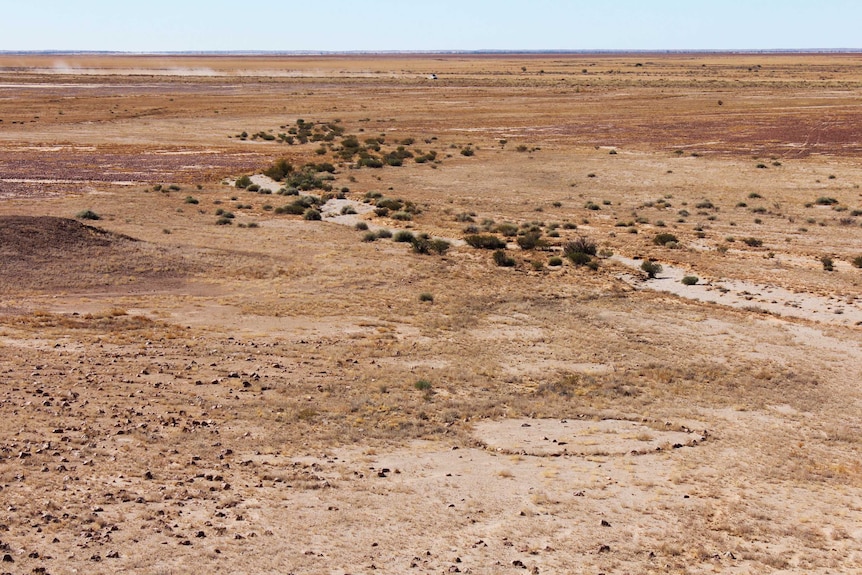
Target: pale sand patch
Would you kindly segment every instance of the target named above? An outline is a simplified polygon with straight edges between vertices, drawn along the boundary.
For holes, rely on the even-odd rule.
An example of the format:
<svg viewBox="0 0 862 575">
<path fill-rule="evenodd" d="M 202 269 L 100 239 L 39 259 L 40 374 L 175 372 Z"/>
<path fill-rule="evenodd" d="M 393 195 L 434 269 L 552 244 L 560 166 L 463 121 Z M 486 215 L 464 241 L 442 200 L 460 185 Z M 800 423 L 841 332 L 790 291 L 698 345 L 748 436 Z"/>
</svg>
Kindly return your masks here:
<svg viewBox="0 0 862 575">
<path fill-rule="evenodd" d="M 595 420 L 575 419 L 550 420 L 546 419 L 510 419 L 501 421 L 484 421 L 475 426 L 475 436 L 492 451 L 544 456 L 555 455 L 609 455 L 642 454 L 689 446 L 694 446 L 707 439 L 708 432 L 695 432 L 684 426 L 678 430 L 674 430 L 672 424 L 665 429 L 656 429 L 639 422 L 616 419 Z"/>
<path fill-rule="evenodd" d="M 680 282 L 687 275 L 697 275 L 680 268 L 661 263 L 663 270 L 653 279 L 646 280 L 641 276 L 622 273 L 619 277 L 637 289 L 647 289 L 671 293 L 687 299 L 770 313 L 780 316 L 791 317 L 844 326 L 862 325 L 862 303 L 857 299 L 826 297 L 808 293 L 797 293 L 777 286 L 767 285 L 736 279 L 718 279 L 712 280 L 701 278 L 695 285 L 686 285 Z M 642 261 L 615 255 L 611 259 L 633 269 L 639 269 Z"/>
</svg>

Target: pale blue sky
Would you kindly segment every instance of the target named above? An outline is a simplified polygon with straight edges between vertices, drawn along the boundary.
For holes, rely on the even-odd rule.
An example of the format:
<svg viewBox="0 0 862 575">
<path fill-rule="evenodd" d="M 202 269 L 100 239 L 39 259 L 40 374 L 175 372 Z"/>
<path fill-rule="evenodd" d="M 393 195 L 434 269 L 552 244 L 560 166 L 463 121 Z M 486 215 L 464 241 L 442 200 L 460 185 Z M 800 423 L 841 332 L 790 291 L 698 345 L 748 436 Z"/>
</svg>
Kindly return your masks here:
<svg viewBox="0 0 862 575">
<path fill-rule="evenodd" d="M 163 51 L 221 51 L 244 50 L 278 51 L 465 50 L 498 49 L 507 50 L 554 50 L 813 49 L 862 48 L 862 0 L 403 0 L 395 1 L 373 0 L 147 0 L 0 0 L 0 51 L 54 50 Z"/>
</svg>

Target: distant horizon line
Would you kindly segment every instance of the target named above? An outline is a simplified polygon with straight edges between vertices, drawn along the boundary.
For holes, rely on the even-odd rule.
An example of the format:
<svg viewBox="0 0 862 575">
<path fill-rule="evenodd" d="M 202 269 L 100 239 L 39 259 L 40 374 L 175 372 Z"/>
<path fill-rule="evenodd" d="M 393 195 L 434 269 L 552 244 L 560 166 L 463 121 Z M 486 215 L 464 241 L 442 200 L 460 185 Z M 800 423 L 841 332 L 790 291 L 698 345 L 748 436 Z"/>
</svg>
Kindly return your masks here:
<svg viewBox="0 0 862 575">
<path fill-rule="evenodd" d="M 606 54 L 862 54 L 862 48 L 829 48 L 785 49 L 777 48 L 773 49 L 587 49 L 580 50 L 572 49 L 513 50 L 501 49 L 459 50 L 192 50 L 158 51 L 94 50 L 67 50 L 63 49 L 37 50 L 0 50 L 0 55 L 124 55 L 147 56 L 186 56 L 191 55 L 212 56 L 229 55 L 252 56 L 305 56 L 316 55 L 320 56 L 357 55 L 499 55 L 584 54 L 589 55 Z"/>
</svg>

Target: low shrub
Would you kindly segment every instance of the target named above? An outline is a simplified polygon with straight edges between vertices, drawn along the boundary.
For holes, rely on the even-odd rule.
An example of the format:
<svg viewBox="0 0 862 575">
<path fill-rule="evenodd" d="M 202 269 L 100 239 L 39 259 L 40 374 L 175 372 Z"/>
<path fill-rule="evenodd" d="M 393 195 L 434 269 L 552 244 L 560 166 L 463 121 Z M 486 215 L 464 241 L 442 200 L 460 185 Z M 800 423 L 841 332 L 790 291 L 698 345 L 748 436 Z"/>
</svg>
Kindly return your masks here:
<svg viewBox="0 0 862 575">
<path fill-rule="evenodd" d="M 833 205 L 838 203 L 838 200 L 834 198 L 830 197 L 819 197 L 815 202 L 815 204 L 820 205 Z"/>
<path fill-rule="evenodd" d="M 517 234 L 519 229 L 517 225 L 508 222 L 504 222 L 495 226 L 494 231 L 501 234 L 506 237 L 513 237 Z"/>
<path fill-rule="evenodd" d="M 79 219 L 92 220 L 99 220 L 102 218 L 97 213 L 89 209 L 78 212 L 75 217 Z"/>
<path fill-rule="evenodd" d="M 699 278 L 695 276 L 686 276 L 682 278 L 681 283 L 688 286 L 697 284 L 699 280 Z"/>
<path fill-rule="evenodd" d="M 379 208 L 386 208 L 393 211 L 401 210 L 404 205 L 402 201 L 390 198 L 381 198 L 376 201 L 375 206 Z"/>
<path fill-rule="evenodd" d="M 443 255 L 450 249 L 451 245 L 448 241 L 440 238 L 436 238 L 431 240 L 431 250 L 439 255 Z"/>
<path fill-rule="evenodd" d="M 493 254 L 493 259 L 496 265 L 503 267 L 514 267 L 516 263 L 514 259 L 508 256 L 504 250 L 498 248 Z"/>
<path fill-rule="evenodd" d="M 377 240 L 378 239 L 378 235 L 374 232 L 368 231 L 363 235 L 362 240 L 364 242 L 373 242 Z"/>
<path fill-rule="evenodd" d="M 424 292 L 419 294 L 419 301 L 424 302 L 433 302 L 434 298 L 432 294 L 427 292 Z"/>
<path fill-rule="evenodd" d="M 752 247 L 761 247 L 763 243 L 760 239 L 752 237 L 749 237 L 742 240 L 747 246 Z"/>
<path fill-rule="evenodd" d="M 400 221 L 409 221 L 413 219 L 412 214 L 404 211 L 398 211 L 391 214 L 391 218 Z"/>
<path fill-rule="evenodd" d="M 394 242 L 406 243 L 410 243 L 414 241 L 415 237 L 413 233 L 409 231 L 403 230 L 399 230 L 394 234 L 393 239 Z"/>
<path fill-rule="evenodd" d="M 862 255 L 852 258 L 851 263 L 852 265 L 857 268 L 862 268 Z"/>
<path fill-rule="evenodd" d="M 471 234 L 464 238 L 465 242 L 472 247 L 479 249 L 489 249 L 500 250 L 506 248 L 506 242 L 494 235 L 480 234 Z"/>
<path fill-rule="evenodd" d="M 530 250 L 547 247 L 547 242 L 540 237 L 540 233 L 536 232 L 531 232 L 518 237 L 516 241 L 520 248 L 524 250 Z"/>
<path fill-rule="evenodd" d="M 314 208 L 309 208 L 304 211 L 303 215 L 303 219 L 310 221 L 318 221 L 322 219 L 321 212 Z"/>
<path fill-rule="evenodd" d="M 652 242 L 655 244 L 664 246 L 669 243 L 673 242 L 678 243 L 678 238 L 674 234 L 670 233 L 661 233 L 656 235 Z"/>
<path fill-rule="evenodd" d="M 381 229 L 376 232 L 378 238 L 384 239 L 386 238 L 390 238 L 392 237 L 392 233 L 390 230 L 386 229 Z"/>
<path fill-rule="evenodd" d="M 358 231 L 365 231 L 369 229 L 368 225 L 365 221 L 360 221 L 355 224 L 354 228 Z"/>
<path fill-rule="evenodd" d="M 820 263 L 821 261 L 824 271 L 834 271 L 834 263 L 833 258 L 825 255 L 820 258 Z"/>
<path fill-rule="evenodd" d="M 278 160 L 277 160 L 268 168 L 263 173 L 265 175 L 276 181 L 282 181 L 286 176 L 294 171 L 293 167 L 287 159 L 283 158 Z"/>
<path fill-rule="evenodd" d="M 414 383 L 414 388 L 421 391 L 427 391 L 431 389 L 433 385 L 429 381 L 424 379 L 420 379 Z"/>
<path fill-rule="evenodd" d="M 245 175 L 237 179 L 235 183 L 235 187 L 243 189 L 253 184 L 249 176 Z"/>
<path fill-rule="evenodd" d="M 644 260 L 641 265 L 641 269 L 646 273 L 648 278 L 654 278 L 664 269 L 659 263 L 648 260 Z"/>
<path fill-rule="evenodd" d="M 581 253 L 590 256 L 595 256 L 597 253 L 597 246 L 595 242 L 588 238 L 583 236 L 581 236 L 563 245 L 563 254 L 571 260 L 571 254 Z"/>
<path fill-rule="evenodd" d="M 561 266 L 563 262 L 562 258 L 555 256 L 551 257 L 548 261 L 548 266 L 556 267 Z"/>
</svg>

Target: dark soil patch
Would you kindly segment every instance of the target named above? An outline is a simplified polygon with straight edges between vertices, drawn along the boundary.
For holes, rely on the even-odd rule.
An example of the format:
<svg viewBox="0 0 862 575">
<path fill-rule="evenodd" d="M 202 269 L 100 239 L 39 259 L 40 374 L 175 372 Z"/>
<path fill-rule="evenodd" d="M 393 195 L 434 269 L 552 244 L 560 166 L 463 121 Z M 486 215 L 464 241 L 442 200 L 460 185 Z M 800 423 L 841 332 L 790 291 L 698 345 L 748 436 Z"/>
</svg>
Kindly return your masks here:
<svg viewBox="0 0 862 575">
<path fill-rule="evenodd" d="M 0 216 L 0 293 L 13 293 L 23 291 L 94 290 L 123 287 L 127 289 L 153 288 L 156 280 L 161 288 L 176 285 L 190 271 L 190 267 L 177 255 L 127 236 L 110 232 L 70 219 L 54 217 Z"/>
</svg>

